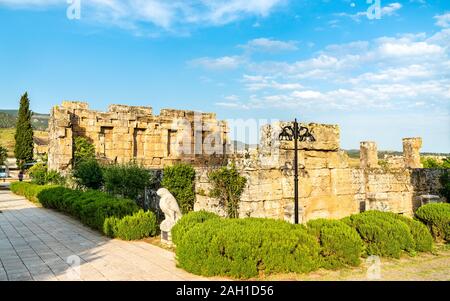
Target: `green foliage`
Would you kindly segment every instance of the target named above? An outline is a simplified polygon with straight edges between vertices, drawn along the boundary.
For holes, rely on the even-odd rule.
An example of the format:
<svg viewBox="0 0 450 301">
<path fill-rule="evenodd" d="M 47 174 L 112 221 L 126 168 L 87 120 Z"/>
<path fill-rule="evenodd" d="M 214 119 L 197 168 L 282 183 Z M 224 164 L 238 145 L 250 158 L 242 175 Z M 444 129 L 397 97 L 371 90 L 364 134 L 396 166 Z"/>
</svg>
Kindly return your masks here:
<svg viewBox="0 0 450 301">
<path fill-rule="evenodd" d="M 92 189 L 98 189 L 102 187 L 103 183 L 103 172 L 101 167 L 99 163 L 94 159 L 87 160 L 83 160 L 78 162 L 75 166 L 73 172 L 73 176 L 78 186 L 87 188 Z"/>
<path fill-rule="evenodd" d="M 448 203 L 450 203 L 450 172 L 448 171 L 446 171 L 440 178 L 440 182 L 442 186 L 442 187 L 439 192 L 440 192 L 440 194 L 446 198 Z"/>
<path fill-rule="evenodd" d="M 74 164 L 75 166 L 79 163 L 83 161 L 90 161 L 95 159 L 95 148 L 93 144 L 86 138 L 84 137 L 78 136 L 74 138 Z"/>
<path fill-rule="evenodd" d="M 6 148 L 1 145 L 0 146 L 0 165 L 4 165 L 8 156 L 8 152 L 7 148 Z"/>
<path fill-rule="evenodd" d="M 44 185 L 47 184 L 47 167 L 45 164 L 41 163 L 37 163 L 28 170 L 29 175 L 32 183 L 40 185 Z"/>
<path fill-rule="evenodd" d="M 172 232 L 172 240 L 175 245 L 177 245 L 184 235 L 196 225 L 204 222 L 208 220 L 213 219 L 219 218 L 219 216 L 214 213 L 201 210 L 202 211 L 191 212 L 182 216 L 182 217 L 175 225 L 172 229 L 171 234 Z"/>
<path fill-rule="evenodd" d="M 49 188 L 53 188 L 57 186 L 44 186 L 30 183 L 22 182 L 15 182 L 10 184 L 10 190 L 14 193 L 18 195 L 23 196 L 29 200 L 34 203 L 39 203 L 39 199 L 37 197 L 38 194 L 42 191 Z"/>
<path fill-rule="evenodd" d="M 441 161 L 440 161 L 435 158 L 431 158 L 421 157 L 421 159 L 420 159 L 423 166 L 423 168 L 445 169 L 450 169 L 450 157 L 446 158 Z"/>
<path fill-rule="evenodd" d="M 399 219 L 395 218 L 389 213 L 377 211 L 367 211 L 362 213 L 353 215 L 342 220 L 357 230 L 365 245 L 365 255 L 375 255 L 398 258 L 400 257 L 402 251 L 406 251 L 412 255 L 415 251 L 415 242 L 409 226 Z"/>
<path fill-rule="evenodd" d="M 40 185 L 52 184 L 57 185 L 64 185 L 66 181 L 66 180 L 59 172 L 52 170 L 48 171 L 47 167 L 45 164 L 41 163 L 37 163 L 29 169 L 28 173 L 29 173 L 31 180 L 32 183 Z"/>
<path fill-rule="evenodd" d="M 194 209 L 195 198 L 194 184 L 195 178 L 195 172 L 194 168 L 190 165 L 184 164 L 178 164 L 164 168 L 162 181 L 161 186 L 169 190 L 174 197 L 177 201 L 183 214 L 186 214 Z"/>
<path fill-rule="evenodd" d="M 135 200 L 144 194 L 145 187 L 151 187 L 155 185 L 156 177 L 153 171 L 152 171 L 133 163 L 121 165 L 117 164 L 105 166 L 103 169 L 103 175 L 105 190 L 112 195 L 119 196 Z"/>
<path fill-rule="evenodd" d="M 415 216 L 426 225 L 427 225 L 431 232 L 434 238 L 438 240 L 442 239 L 448 242 L 450 241 L 450 204 L 446 203 L 434 203 L 432 204 L 428 204 L 421 207 L 415 212 Z"/>
<path fill-rule="evenodd" d="M 142 209 L 130 216 L 126 216 L 121 219 L 115 217 L 111 217 L 106 219 L 104 225 L 104 233 L 111 237 L 117 237 L 124 240 L 138 240 L 147 237 L 151 236 L 155 236 L 158 230 L 158 225 L 157 221 L 156 216 L 153 212 L 149 211 L 145 212 Z"/>
<path fill-rule="evenodd" d="M 100 231 L 104 231 L 105 220 L 110 217 L 122 218 L 128 215 L 132 215 L 140 209 L 137 206 L 133 201 L 125 199 L 115 198 L 101 192 L 92 190 L 84 192 L 61 187 L 53 187 L 41 191 L 37 196 L 40 202 L 44 207 L 58 210 L 71 215 L 81 220 L 82 223 L 92 228 Z"/>
<path fill-rule="evenodd" d="M 248 218 L 244 219 L 227 219 L 213 218 L 196 225 L 181 238 L 177 245 L 176 252 L 179 266 L 192 273 L 207 276 L 221 275 L 237 278 L 248 278 L 257 276 L 261 273 L 269 274 L 274 273 L 284 273 L 293 272 L 304 273 L 316 270 L 319 266 L 319 245 L 314 236 L 309 234 L 304 226 L 290 224 L 286 222 L 277 220 Z"/>
<path fill-rule="evenodd" d="M 21 97 L 15 136 L 15 143 L 14 154 L 17 161 L 17 164 L 22 170 L 25 163 L 33 162 L 33 151 L 34 147 L 33 136 L 33 131 L 31 123 L 31 116 L 32 114 L 29 108 L 29 103 L 28 94 L 26 93 Z"/>
<path fill-rule="evenodd" d="M 308 231 L 316 237 L 320 243 L 321 247 L 320 251 L 322 267 L 329 269 L 336 269 L 347 265 L 354 266 L 358 266 L 360 263 L 360 259 L 363 249 L 363 243 L 357 231 L 341 221 L 335 220 L 317 219 L 307 222 Z"/>
<path fill-rule="evenodd" d="M 406 224 L 409 228 L 411 234 L 414 240 L 415 245 L 414 246 L 415 251 L 422 252 L 428 252 L 432 250 L 433 242 L 433 238 L 431 234 L 427 228 L 424 224 L 416 220 L 391 212 L 383 212 L 375 211 L 371 214 L 378 214 L 380 218 L 390 218 L 398 220 Z"/>
<path fill-rule="evenodd" d="M 245 177 L 239 175 L 239 173 L 234 165 L 230 167 L 222 167 L 209 173 L 208 177 L 211 182 L 212 188 L 210 192 L 210 196 L 219 199 L 220 204 L 226 208 L 227 216 L 231 218 L 239 218 L 239 206 L 240 198 L 244 190 L 247 181 Z"/>
</svg>

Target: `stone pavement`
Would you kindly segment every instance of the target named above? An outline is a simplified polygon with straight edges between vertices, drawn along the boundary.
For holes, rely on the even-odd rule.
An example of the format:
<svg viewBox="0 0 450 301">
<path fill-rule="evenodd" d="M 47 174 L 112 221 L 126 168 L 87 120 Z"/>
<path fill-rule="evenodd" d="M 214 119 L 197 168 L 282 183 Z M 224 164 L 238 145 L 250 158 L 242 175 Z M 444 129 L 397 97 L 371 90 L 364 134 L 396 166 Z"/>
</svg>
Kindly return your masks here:
<svg viewBox="0 0 450 301">
<path fill-rule="evenodd" d="M 176 268 L 174 253 L 144 242 L 128 242 L 110 239 L 84 226 L 75 219 L 52 210 L 37 207 L 22 197 L 17 196 L 6 190 L 0 188 L 0 281 L 13 280 L 207 280 Z"/>
</svg>

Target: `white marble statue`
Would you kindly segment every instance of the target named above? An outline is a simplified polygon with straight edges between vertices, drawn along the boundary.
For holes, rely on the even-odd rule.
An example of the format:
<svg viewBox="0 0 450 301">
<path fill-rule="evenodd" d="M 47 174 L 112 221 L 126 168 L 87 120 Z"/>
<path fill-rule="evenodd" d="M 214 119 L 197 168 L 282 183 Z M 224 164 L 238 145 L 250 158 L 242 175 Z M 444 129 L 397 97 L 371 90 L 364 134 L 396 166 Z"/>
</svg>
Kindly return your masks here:
<svg viewBox="0 0 450 301">
<path fill-rule="evenodd" d="M 165 220 L 161 223 L 160 228 L 162 232 L 166 232 L 170 237 L 170 232 L 172 228 L 175 224 L 182 216 L 182 214 L 178 205 L 177 201 L 173 195 L 165 188 L 159 188 L 156 195 L 160 196 L 160 200 L 159 204 L 161 209 L 165 215 Z"/>
</svg>

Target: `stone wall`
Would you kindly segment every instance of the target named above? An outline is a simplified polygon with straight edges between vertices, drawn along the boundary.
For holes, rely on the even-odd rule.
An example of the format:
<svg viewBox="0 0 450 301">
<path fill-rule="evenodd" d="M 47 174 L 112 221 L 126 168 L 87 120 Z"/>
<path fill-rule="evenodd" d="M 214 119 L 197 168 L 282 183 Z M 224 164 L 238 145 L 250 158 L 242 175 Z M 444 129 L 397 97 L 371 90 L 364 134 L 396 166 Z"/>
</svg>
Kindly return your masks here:
<svg viewBox="0 0 450 301">
<path fill-rule="evenodd" d="M 123 163 L 134 161 L 147 167 L 156 169 L 181 161 L 196 165 L 206 165 L 223 160 L 229 145 L 227 124 L 223 121 L 218 121 L 214 113 L 199 113 L 191 111 L 163 109 L 159 115 L 153 115 L 151 107 L 143 107 L 116 105 L 110 105 L 108 112 L 101 112 L 90 110 L 87 103 L 79 102 L 63 102 L 61 106 L 57 106 L 52 109 L 49 125 L 49 168 L 63 172 L 71 168 L 73 153 L 73 142 L 75 137 L 80 136 L 88 138 L 95 146 L 97 157 L 105 161 Z M 208 152 L 204 148 L 204 141 L 210 139 Z"/>
<path fill-rule="evenodd" d="M 390 211 L 411 216 L 416 208 L 420 206 L 424 195 L 437 195 L 440 187 L 439 178 L 444 170 L 418 169 L 409 168 L 404 165 L 399 168 L 380 168 L 378 161 L 375 142 L 361 144 L 361 168 L 349 168 L 347 153 L 340 150 L 339 127 L 332 125 L 309 124 L 304 126 L 309 127 L 317 142 L 300 142 L 299 159 L 299 215 L 301 223 L 316 218 L 340 218 L 366 210 L 372 209 Z M 268 217 L 293 221 L 294 217 L 293 142 L 278 141 L 279 129 L 287 123 L 278 123 L 261 128 L 261 140 L 258 149 L 230 159 L 247 179 L 247 185 L 241 199 L 240 208 L 240 217 Z M 210 168 L 197 168 L 196 190 L 197 194 L 195 210 L 203 209 L 225 215 L 223 210 L 216 199 L 208 197 L 210 186 L 207 176 Z M 421 148 L 408 148 L 408 157 L 415 157 Z"/>
</svg>

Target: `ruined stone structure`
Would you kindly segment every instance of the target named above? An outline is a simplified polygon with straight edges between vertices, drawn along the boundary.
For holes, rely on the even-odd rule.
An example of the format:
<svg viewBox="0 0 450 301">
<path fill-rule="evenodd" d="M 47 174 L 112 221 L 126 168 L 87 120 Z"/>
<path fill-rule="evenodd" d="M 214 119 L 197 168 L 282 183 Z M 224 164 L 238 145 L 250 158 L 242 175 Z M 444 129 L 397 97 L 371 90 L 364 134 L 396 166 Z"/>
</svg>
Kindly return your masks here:
<svg viewBox="0 0 450 301">
<path fill-rule="evenodd" d="M 215 114 L 175 110 L 161 110 L 160 115 L 153 115 L 151 108 L 111 105 L 107 113 L 89 110 L 87 103 L 73 102 L 64 102 L 61 106 L 53 107 L 49 124 L 49 168 L 64 172 L 71 168 L 74 148 L 74 137 L 79 136 L 87 137 L 95 146 L 97 157 L 105 161 L 123 163 L 135 161 L 153 169 L 161 169 L 176 162 L 192 163 L 197 169 L 195 210 L 206 209 L 223 215 L 224 213 L 217 200 L 209 197 L 210 185 L 207 174 L 213 167 L 234 163 L 248 181 L 240 203 L 240 216 L 279 218 L 292 221 L 294 216 L 293 141 L 280 141 L 279 136 L 282 127 L 289 123 L 283 122 L 262 126 L 261 131 L 261 141 L 256 149 L 250 149 L 245 153 L 231 153 L 226 122 L 216 120 Z M 439 178 L 443 170 L 421 169 L 419 152 L 422 142 L 420 138 L 407 138 L 403 140 L 404 155 L 393 160 L 386 160 L 381 165 L 378 159 L 376 142 L 361 142 L 360 168 L 350 167 L 346 152 L 340 150 L 340 131 L 337 125 L 307 124 L 316 141 L 299 143 L 299 215 L 302 222 L 317 218 L 341 218 L 351 214 L 373 209 L 390 211 L 411 216 L 416 208 L 425 203 L 443 201 L 437 195 L 440 187 Z M 386 165 L 387 161 L 396 163 Z"/>
<path fill-rule="evenodd" d="M 152 115 L 152 107 L 142 107 L 118 105 L 110 105 L 108 112 L 100 112 L 89 110 L 88 103 L 78 102 L 63 102 L 62 106 L 57 106 L 52 109 L 49 125 L 49 138 L 50 142 L 48 156 L 49 168 L 64 172 L 71 168 L 74 148 L 73 142 L 76 136 L 86 137 L 94 144 L 98 158 L 110 162 L 127 163 L 134 161 L 147 167 L 157 169 L 181 161 L 203 166 L 223 160 L 229 144 L 228 139 L 228 130 L 225 122 L 216 120 L 216 115 L 212 113 L 198 113 L 191 111 L 163 109 L 159 115 Z M 206 152 L 203 148 L 204 139 L 210 139 L 213 149 Z"/>
<path fill-rule="evenodd" d="M 299 215 L 302 222 L 317 218 L 340 218 L 366 210 L 377 210 L 390 211 L 411 216 L 414 210 L 429 200 L 431 195 L 434 201 L 445 201 L 436 196 L 440 187 L 439 178 L 443 171 L 439 170 L 417 169 L 415 158 L 419 158 L 420 143 L 418 138 L 404 140 L 406 146 L 404 164 L 396 168 L 381 168 L 378 163 L 376 143 L 372 142 L 361 142 L 361 168 L 349 168 L 347 153 L 340 150 L 339 127 L 331 125 L 308 124 L 308 127 L 316 138 L 316 142 L 300 142 L 299 158 L 300 175 L 299 182 Z M 267 217 L 283 219 L 293 221 L 294 212 L 293 163 L 293 142 L 278 141 L 279 131 L 286 123 L 269 125 L 262 128 L 261 141 L 258 150 L 233 159 L 235 164 L 247 179 L 247 186 L 241 199 L 240 208 L 240 216 Z M 207 196 L 210 186 L 207 178 L 208 168 L 198 168 L 197 173 L 197 197 L 196 210 L 204 209 L 224 214 L 217 201 Z"/>
</svg>

